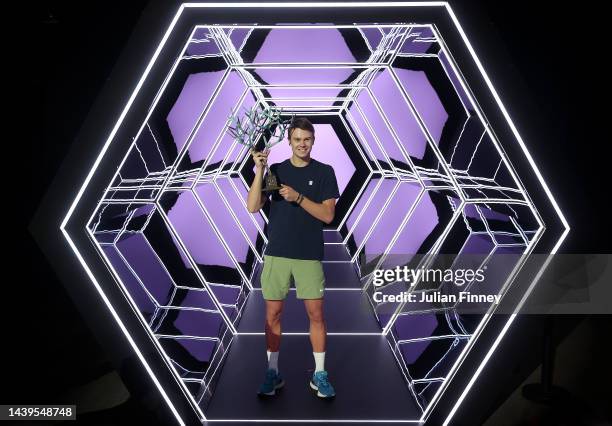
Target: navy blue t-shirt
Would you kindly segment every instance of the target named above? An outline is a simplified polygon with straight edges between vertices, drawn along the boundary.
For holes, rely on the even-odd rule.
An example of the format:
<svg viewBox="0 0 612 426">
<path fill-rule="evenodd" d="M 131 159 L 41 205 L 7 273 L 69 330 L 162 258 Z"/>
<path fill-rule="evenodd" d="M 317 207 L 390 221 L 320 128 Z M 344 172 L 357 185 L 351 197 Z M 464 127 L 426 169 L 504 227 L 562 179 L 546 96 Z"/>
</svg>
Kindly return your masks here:
<svg viewBox="0 0 612 426">
<path fill-rule="evenodd" d="M 322 260 L 324 251 L 323 228 L 324 222 L 316 218 L 296 203 L 287 201 L 276 191 L 272 191 L 271 196 L 271 205 L 269 213 L 268 236 L 268 244 L 265 251 L 267 255 L 298 259 L 317 260 Z M 312 158 L 307 166 L 300 167 L 294 166 L 289 159 L 282 162 L 270 165 L 270 169 L 277 178 L 279 184 L 286 184 L 312 201 L 319 203 L 332 198 L 339 198 L 339 189 L 333 168 Z"/>
</svg>

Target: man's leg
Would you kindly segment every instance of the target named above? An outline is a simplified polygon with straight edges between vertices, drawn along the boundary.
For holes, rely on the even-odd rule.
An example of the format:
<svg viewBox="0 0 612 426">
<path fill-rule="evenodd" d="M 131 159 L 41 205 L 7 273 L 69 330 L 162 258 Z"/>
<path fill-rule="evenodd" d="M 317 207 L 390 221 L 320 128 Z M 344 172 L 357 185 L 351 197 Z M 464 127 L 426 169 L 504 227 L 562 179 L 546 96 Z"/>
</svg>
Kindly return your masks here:
<svg viewBox="0 0 612 426">
<path fill-rule="evenodd" d="M 313 389 L 317 390 L 317 396 L 325 398 L 329 398 L 334 396 L 335 392 L 328 380 L 324 365 L 326 345 L 326 326 L 324 318 L 323 305 L 323 298 L 325 282 L 325 278 L 322 263 L 316 260 L 296 260 L 293 265 L 292 269 L 296 282 L 297 297 L 304 300 L 305 306 L 310 322 L 310 338 L 313 350 L 313 354 L 315 362 L 315 371 L 311 380 L 310 385 Z"/>
<path fill-rule="evenodd" d="M 283 300 L 265 300 L 266 306 L 266 312 L 265 331 L 268 356 L 268 368 L 275 369 L 278 373 L 278 358 L 281 336 L 281 317 L 283 306 Z"/>
<path fill-rule="evenodd" d="M 265 300 L 266 308 L 265 330 L 268 362 L 268 366 L 265 379 L 259 390 L 259 395 L 275 395 L 275 391 L 285 384 L 279 373 L 278 366 L 278 362 L 281 333 L 281 315 L 283 307 L 283 301 L 289 290 L 291 274 L 290 266 L 283 258 L 265 255 L 264 266 L 261 276 L 262 295 Z"/>
<path fill-rule="evenodd" d="M 313 354 L 315 362 L 315 371 L 310 383 L 311 388 L 317 391 L 317 396 L 324 398 L 330 398 L 335 396 L 335 390 L 328 380 L 327 372 L 324 368 L 326 340 L 326 328 L 323 311 L 323 298 L 319 299 L 306 299 L 304 300 L 310 323 L 310 338 L 313 350 Z"/>
<path fill-rule="evenodd" d="M 325 352 L 326 334 L 326 327 L 323 312 L 323 298 L 319 299 L 304 299 L 305 306 L 310 322 L 310 328 L 309 328 L 311 344 L 312 344 L 313 352 L 317 353 L 321 353 Z"/>
</svg>

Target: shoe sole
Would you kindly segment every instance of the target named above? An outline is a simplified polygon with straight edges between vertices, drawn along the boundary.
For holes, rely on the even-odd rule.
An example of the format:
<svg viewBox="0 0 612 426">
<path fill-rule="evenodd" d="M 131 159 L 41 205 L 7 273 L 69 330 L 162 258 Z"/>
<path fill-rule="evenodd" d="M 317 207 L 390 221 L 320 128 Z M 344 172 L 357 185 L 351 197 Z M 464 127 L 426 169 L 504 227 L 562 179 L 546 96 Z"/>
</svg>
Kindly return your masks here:
<svg viewBox="0 0 612 426">
<path fill-rule="evenodd" d="M 309 383 L 312 389 L 317 391 L 317 396 L 321 398 L 331 398 L 335 397 L 335 394 L 327 396 L 323 394 L 319 391 L 317 386 L 311 381 Z"/>
<path fill-rule="evenodd" d="M 283 379 L 279 384 L 275 385 L 274 389 L 271 392 L 265 393 L 258 392 L 258 395 L 273 396 L 276 394 L 276 390 L 281 388 L 283 387 L 285 383 Z"/>
</svg>

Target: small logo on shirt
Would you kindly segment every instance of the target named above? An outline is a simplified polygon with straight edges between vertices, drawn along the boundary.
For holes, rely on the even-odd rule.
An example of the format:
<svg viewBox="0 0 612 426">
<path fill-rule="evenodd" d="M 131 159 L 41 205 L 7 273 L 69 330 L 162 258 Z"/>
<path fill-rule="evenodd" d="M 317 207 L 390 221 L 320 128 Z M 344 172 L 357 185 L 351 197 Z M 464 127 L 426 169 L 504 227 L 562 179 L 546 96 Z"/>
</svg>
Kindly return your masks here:
<svg viewBox="0 0 612 426">
<path fill-rule="evenodd" d="M 309 180 L 308 185 L 311 186 L 313 185 L 313 181 L 311 180 Z"/>
</svg>

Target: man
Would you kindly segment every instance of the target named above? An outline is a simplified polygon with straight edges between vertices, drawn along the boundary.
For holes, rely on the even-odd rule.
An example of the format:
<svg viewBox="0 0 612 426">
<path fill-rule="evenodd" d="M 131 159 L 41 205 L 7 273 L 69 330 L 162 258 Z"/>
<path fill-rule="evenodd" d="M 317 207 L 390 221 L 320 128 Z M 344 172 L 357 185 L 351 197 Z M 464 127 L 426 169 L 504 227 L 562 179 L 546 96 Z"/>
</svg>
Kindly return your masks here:
<svg viewBox="0 0 612 426">
<path fill-rule="evenodd" d="M 324 367 L 326 335 L 326 329 L 323 313 L 323 296 L 325 280 L 322 263 L 324 249 L 323 224 L 330 224 L 334 218 L 336 198 L 340 196 L 333 168 L 310 157 L 315 138 L 314 126 L 307 118 L 299 117 L 293 120 L 288 130 L 289 144 L 292 150 L 292 156 L 283 162 L 271 165 L 270 170 L 278 179 L 281 189 L 272 193 L 268 229 L 268 243 L 264 255 L 264 265 L 261 277 L 262 292 L 266 305 L 266 317 L 265 330 L 268 360 L 268 368 L 265 379 L 259 390 L 259 395 L 275 395 L 275 390 L 283 386 L 284 382 L 278 371 L 278 360 L 281 332 L 281 316 L 283 301 L 288 293 L 292 276 L 295 283 L 298 300 L 303 298 L 310 323 L 310 337 L 316 367 L 309 385 L 322 398 L 330 398 L 336 395 Z M 256 168 L 255 176 L 248 195 L 248 210 L 252 213 L 258 212 L 269 198 L 261 191 L 268 151 L 252 153 Z"/>
</svg>

